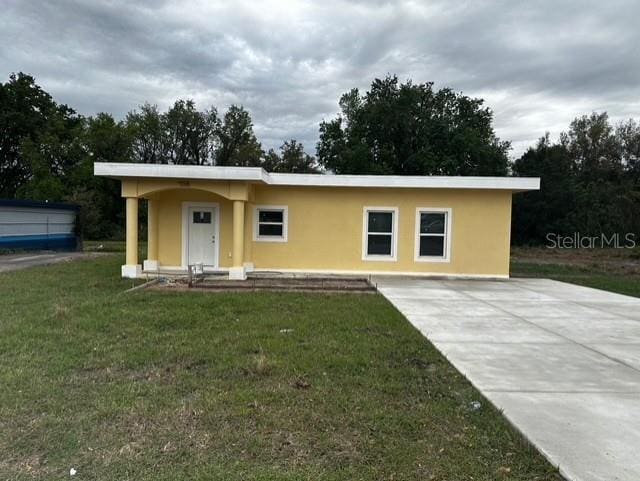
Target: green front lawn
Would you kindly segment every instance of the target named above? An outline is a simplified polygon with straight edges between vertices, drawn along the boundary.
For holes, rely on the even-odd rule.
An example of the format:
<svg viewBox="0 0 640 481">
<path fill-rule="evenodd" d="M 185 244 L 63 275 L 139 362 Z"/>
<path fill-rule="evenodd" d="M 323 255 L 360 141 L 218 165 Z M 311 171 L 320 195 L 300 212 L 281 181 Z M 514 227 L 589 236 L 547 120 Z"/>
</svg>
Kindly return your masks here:
<svg viewBox="0 0 640 481">
<path fill-rule="evenodd" d="M 169 480 L 192 479 L 246 480 L 560 480 L 559 475 L 381 295 L 266 293 L 213 294 L 139 291 L 122 294 L 132 283 L 118 279 L 120 256 L 116 255 L 0 275 L 0 480 L 64 479 L 74 467 L 76 480 Z M 480 410 L 470 408 L 473 401 L 481 401 Z"/>
<path fill-rule="evenodd" d="M 512 252 L 511 267 L 511 275 L 515 277 L 535 277 L 548 278 L 632 296 L 640 297 L 640 250 L 622 249 L 599 249 L 553 250 L 542 248 L 514 248 Z"/>
</svg>

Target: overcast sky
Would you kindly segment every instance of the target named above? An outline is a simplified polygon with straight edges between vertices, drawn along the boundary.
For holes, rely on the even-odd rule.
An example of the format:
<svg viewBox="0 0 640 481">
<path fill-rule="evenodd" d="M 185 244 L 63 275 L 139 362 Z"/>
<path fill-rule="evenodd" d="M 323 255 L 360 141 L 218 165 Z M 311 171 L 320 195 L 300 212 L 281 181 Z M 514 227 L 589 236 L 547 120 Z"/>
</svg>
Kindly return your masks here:
<svg viewBox="0 0 640 481">
<path fill-rule="evenodd" d="M 158 1 L 56 0 L 0 0 L 0 72 L 5 82 L 11 72 L 26 71 L 59 102 L 66 103 L 87 116 L 105 110 L 120 118 L 145 100 L 165 108 L 178 98 L 193 98 L 201 110 L 213 105 L 223 112 L 232 102 L 244 105 L 252 114 L 257 135 L 266 147 L 279 146 L 284 139 L 295 138 L 303 142 L 308 152 L 314 154 L 320 120 L 334 117 L 340 95 L 354 87 L 366 90 L 373 78 L 392 73 L 415 82 L 435 81 L 436 87 L 448 86 L 467 95 L 483 97 L 494 112 L 497 135 L 513 142 L 515 157 L 547 131 L 556 136 L 576 116 L 606 109 L 614 120 L 640 117 L 640 4 L 637 0 L 435 1 L 249 1 L 179 0 Z"/>
</svg>

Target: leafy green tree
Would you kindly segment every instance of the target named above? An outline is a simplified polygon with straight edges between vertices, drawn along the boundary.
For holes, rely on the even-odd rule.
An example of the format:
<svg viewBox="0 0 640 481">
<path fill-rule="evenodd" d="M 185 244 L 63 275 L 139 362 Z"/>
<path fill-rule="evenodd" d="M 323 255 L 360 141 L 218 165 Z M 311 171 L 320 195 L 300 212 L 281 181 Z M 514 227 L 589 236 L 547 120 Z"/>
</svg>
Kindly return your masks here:
<svg viewBox="0 0 640 481">
<path fill-rule="evenodd" d="M 225 114 L 223 120 L 218 126 L 215 133 L 217 138 L 218 144 L 215 150 L 215 165 L 224 166 L 260 166 L 262 161 L 263 153 L 260 143 L 258 142 L 253 130 L 253 124 L 249 113 L 241 106 L 232 105 Z"/>
<path fill-rule="evenodd" d="M 545 243 L 547 234 L 595 236 L 605 235 L 609 238 L 614 234 L 624 235 L 628 233 L 640 234 L 640 184 L 637 172 L 640 147 L 640 130 L 635 121 L 622 122 L 616 129 L 612 126 L 606 113 L 595 113 L 574 119 L 567 132 L 562 133 L 558 142 L 551 144 L 548 135 L 513 164 L 513 174 L 520 176 L 541 176 L 541 191 L 515 197 L 514 205 L 513 240 L 517 243 Z"/>
<path fill-rule="evenodd" d="M 304 146 L 293 138 L 289 141 L 285 141 L 280 148 L 280 154 L 276 153 L 273 149 L 270 149 L 265 156 L 262 165 L 265 170 L 272 172 L 301 173 L 319 173 L 315 159 L 304 152 Z"/>
<path fill-rule="evenodd" d="M 634 229 L 634 220 L 640 216 L 640 186 L 634 180 L 623 160 L 624 152 L 624 140 L 619 136 L 620 130 L 616 131 L 609 121 L 608 114 L 604 112 L 580 117 L 573 121 L 567 133 L 561 135 L 561 142 L 566 145 L 575 164 L 579 186 L 577 194 L 577 207 L 568 215 L 579 232 L 589 235 L 624 233 Z"/>
<path fill-rule="evenodd" d="M 454 175 L 505 175 L 508 170 L 507 153 L 511 145 L 496 138 L 492 125 L 493 116 L 491 110 L 484 107 L 482 99 L 473 99 L 448 89 L 434 90 L 432 83 L 414 84 L 410 81 L 400 84 L 396 76 L 389 76 L 384 79 L 376 79 L 363 97 L 356 88 L 343 95 L 339 103 L 341 112 L 338 117 L 320 124 L 320 139 L 317 145 L 317 154 L 320 165 L 338 174 Z"/>
<path fill-rule="evenodd" d="M 532 177 L 541 177 L 542 190 L 514 196 L 514 211 L 512 227 L 513 231 L 513 240 L 516 244 L 539 243 L 545 243 L 547 233 L 553 233 L 561 235 L 570 235 L 576 227 L 568 223 L 568 214 L 574 210 L 576 205 L 576 185 L 574 161 L 565 145 L 561 144 L 552 144 L 549 138 L 549 133 L 540 139 L 535 147 L 530 147 L 513 165 L 513 174 L 517 176 Z"/>
<path fill-rule="evenodd" d="M 640 184 L 640 123 L 631 119 L 625 122 L 621 122 L 616 129 L 616 136 L 619 140 L 620 144 L 622 163 L 628 175 L 633 179 L 636 184 Z"/>
<path fill-rule="evenodd" d="M 92 162 L 129 162 L 132 155 L 132 138 L 131 134 L 124 121 L 116 121 L 110 113 L 99 113 L 94 117 L 88 117 L 83 139 L 91 161 L 82 166 L 92 175 Z"/>
<path fill-rule="evenodd" d="M 132 154 L 131 161 L 138 163 L 146 163 L 165 164 L 169 162 L 164 153 L 164 149 L 167 142 L 164 137 L 162 117 L 156 105 L 146 103 L 141 106 L 139 111 L 133 110 L 127 114 L 125 122 L 127 128 L 130 132 L 132 143 Z"/>
<path fill-rule="evenodd" d="M 73 176 L 78 165 L 86 154 L 85 147 L 82 142 L 82 136 L 85 126 L 85 119 L 76 115 L 73 110 L 65 106 L 58 106 L 58 114 L 50 118 L 39 134 L 33 138 L 26 138 L 21 141 L 20 150 L 22 162 L 28 166 L 29 173 L 18 188 L 16 193 L 17 197 L 39 200 L 47 200 L 58 201 L 63 200 L 66 194 L 73 184 Z"/>
<path fill-rule="evenodd" d="M 616 137 L 614 127 L 610 124 L 607 112 L 599 113 L 594 112 L 589 116 L 584 116 L 577 118 L 572 121 L 568 132 L 561 134 L 560 142 L 566 146 L 574 162 L 578 173 L 586 180 L 593 180 L 603 177 L 619 177 L 623 172 L 619 139 Z"/>
<path fill-rule="evenodd" d="M 157 106 L 146 103 L 127 115 L 125 123 L 130 133 L 132 144 L 132 158 L 133 162 L 148 163 L 200 165 L 210 165 L 213 161 L 213 153 L 220 124 L 215 107 L 204 111 L 198 111 L 193 100 L 186 100 L 178 99 L 167 112 L 160 112 Z"/>
<path fill-rule="evenodd" d="M 164 144 L 163 153 L 169 163 L 176 164 L 201 165 L 208 165 L 212 164 L 213 137 L 219 125 L 216 108 L 202 112 L 198 111 L 193 100 L 177 100 L 171 108 L 161 117 L 164 134 Z"/>
<path fill-rule="evenodd" d="M 370 172 L 370 168 L 367 164 L 356 168 L 351 160 L 345 158 L 358 146 L 352 145 L 347 148 L 347 141 L 344 127 L 343 126 L 345 122 L 341 116 L 335 119 L 321 122 L 319 129 L 320 140 L 317 144 L 316 148 L 317 156 L 321 165 L 337 173 L 341 172 L 352 173 L 356 171 L 361 172 Z M 366 151 L 361 157 L 366 158 Z"/>
<path fill-rule="evenodd" d="M 275 150 L 271 148 L 266 152 L 264 153 L 263 158 L 260 166 L 268 172 L 276 172 L 279 167 L 281 161 L 280 156 Z"/>
<path fill-rule="evenodd" d="M 100 114 L 94 118 L 84 119 L 67 106 L 56 104 L 50 96 L 40 88 L 30 76 L 20 74 L 11 76 L 8 84 L 2 86 L 3 94 L 8 101 L 2 104 L 3 116 L 3 140 L 8 131 L 13 143 L 7 142 L 7 153 L 13 160 L 3 159 L 3 166 L 12 165 L 17 168 L 12 171 L 20 175 L 11 177 L 11 168 L 2 177 L 3 181 L 11 181 L 14 185 L 4 191 L 3 195 L 39 200 L 68 201 L 80 204 L 81 230 L 83 236 L 93 238 L 113 237 L 121 232 L 122 204 L 119 198 L 119 187 L 117 181 L 93 177 L 93 161 L 121 161 L 130 159 L 130 139 L 122 123 L 116 123 L 109 114 Z"/>
<path fill-rule="evenodd" d="M 54 173 L 50 161 L 50 157 L 56 149 L 56 138 L 40 138 L 37 142 L 30 139 L 23 140 L 21 144 L 21 159 L 25 166 L 28 166 L 28 173 L 21 185 L 19 185 L 15 193 L 16 197 L 25 199 L 38 200 L 61 201 L 65 197 L 66 187 L 64 179 Z"/>
<path fill-rule="evenodd" d="M 36 198 L 59 198 L 61 190 L 58 184 L 63 182 L 77 158 L 82 147 L 75 142 L 78 133 L 82 128 L 83 119 L 65 105 L 58 105 L 49 94 L 36 84 L 33 77 L 22 73 L 10 75 L 8 83 L 0 84 L 0 197 L 29 196 Z M 46 179 L 50 175 L 56 179 Z"/>
<path fill-rule="evenodd" d="M 124 215 L 124 204 L 120 196 L 120 184 L 117 180 L 93 176 L 93 162 L 128 162 L 132 155 L 132 144 L 131 133 L 124 122 L 115 120 L 110 114 L 100 113 L 93 117 L 88 118 L 82 140 L 86 150 L 86 154 L 75 170 L 66 199 L 81 206 L 80 215 L 80 223 L 84 237 L 92 239 L 117 239 L 123 237 Z"/>
</svg>

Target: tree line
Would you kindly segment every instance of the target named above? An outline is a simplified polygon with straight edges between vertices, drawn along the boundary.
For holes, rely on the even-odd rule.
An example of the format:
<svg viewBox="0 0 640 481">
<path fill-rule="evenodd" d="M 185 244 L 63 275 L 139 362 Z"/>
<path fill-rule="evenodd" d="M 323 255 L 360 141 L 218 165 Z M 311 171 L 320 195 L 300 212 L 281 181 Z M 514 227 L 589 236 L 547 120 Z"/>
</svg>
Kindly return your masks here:
<svg viewBox="0 0 640 481">
<path fill-rule="evenodd" d="M 517 244 L 549 244 L 549 235 L 569 237 L 577 233 L 585 237 L 596 237 L 602 235 L 610 239 L 617 234 L 622 244 L 627 233 L 635 235 L 635 242 L 640 242 L 640 124 L 632 119 L 612 125 L 607 113 L 593 113 L 575 119 L 556 141 L 552 141 L 548 134 L 539 139 L 538 143 L 527 150 L 513 165 L 513 174 L 520 176 L 540 176 L 542 187 L 540 191 L 516 196 L 514 202 L 513 238 Z"/>
<path fill-rule="evenodd" d="M 0 83 L 0 197 L 73 202 L 81 205 L 81 223 L 84 237 L 98 239 L 121 238 L 123 234 L 123 205 L 120 199 L 118 182 L 93 176 L 93 162 L 130 162 L 172 164 L 233 166 L 260 166 L 272 172 L 313 173 L 319 169 L 316 159 L 305 153 L 304 146 L 294 139 L 284 141 L 279 149 L 264 150 L 256 137 L 249 112 L 241 106 L 233 105 L 221 116 L 215 107 L 200 112 L 192 100 L 178 100 L 163 113 L 155 105 L 145 104 L 127 114 L 123 120 L 118 121 L 108 112 L 89 117 L 80 115 L 67 105 L 59 104 L 28 75 L 21 73 L 11 75 L 7 83 Z"/>
<path fill-rule="evenodd" d="M 542 191 L 514 196 L 513 241 L 520 244 L 542 244 L 550 232 L 559 235 L 639 232 L 640 206 L 640 126 L 633 119 L 613 126 L 605 112 L 575 119 L 556 142 L 547 135 L 513 162 L 509 160 L 510 143 L 497 138 L 493 126 L 493 113 L 480 98 L 472 98 L 447 88 L 435 89 L 433 83 L 400 82 L 396 75 L 374 80 L 365 94 L 354 88 L 340 97 L 337 117 L 320 122 L 315 157 L 306 153 L 303 145 L 294 139 L 284 141 L 278 150 L 264 149 L 255 134 L 250 113 L 240 105 L 231 105 L 222 115 L 214 106 L 200 111 L 192 100 L 178 100 L 164 112 L 151 104 L 144 104 L 117 121 L 109 112 L 86 117 L 57 102 L 27 74 L 12 74 L 6 83 L 0 83 L 0 197 L 74 202 L 81 205 L 83 234 L 87 238 L 121 238 L 124 214 L 117 181 L 93 177 L 93 161 L 232 166 L 260 166 L 271 172 L 413 175 L 492 175 L 541 176 Z"/>
</svg>

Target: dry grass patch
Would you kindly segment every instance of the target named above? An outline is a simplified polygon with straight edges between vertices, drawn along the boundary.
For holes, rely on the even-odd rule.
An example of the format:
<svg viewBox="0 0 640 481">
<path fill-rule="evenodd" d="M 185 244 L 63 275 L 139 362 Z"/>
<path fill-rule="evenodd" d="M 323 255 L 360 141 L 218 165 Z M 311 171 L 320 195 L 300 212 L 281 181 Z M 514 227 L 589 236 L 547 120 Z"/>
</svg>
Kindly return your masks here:
<svg viewBox="0 0 640 481">
<path fill-rule="evenodd" d="M 54 318 L 59 320 L 68 318 L 70 311 L 69 307 L 67 305 L 59 303 L 55 303 L 53 309 L 53 316 Z"/>
</svg>

